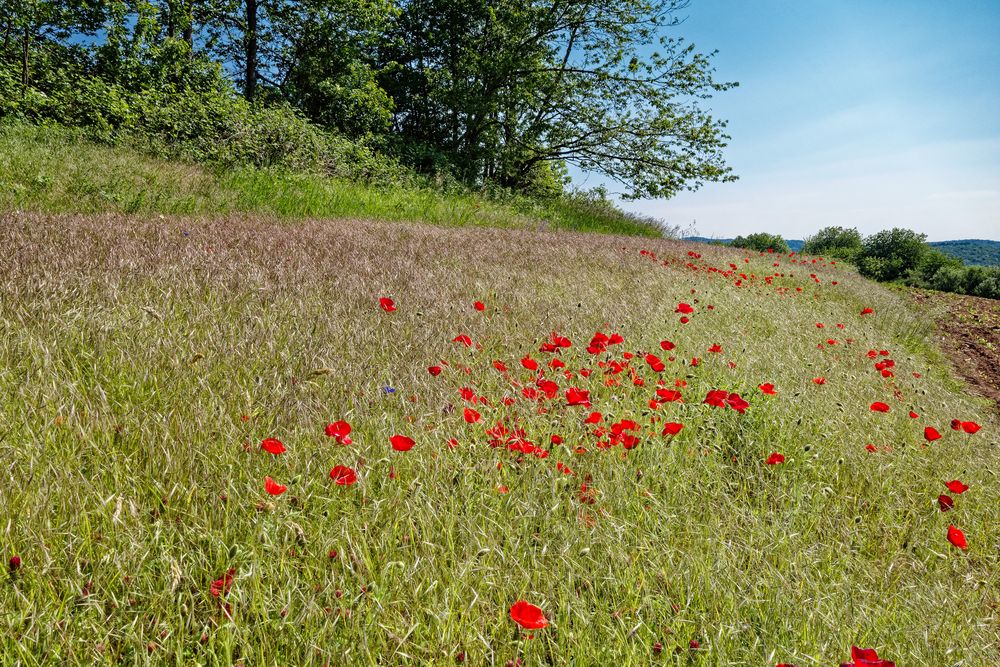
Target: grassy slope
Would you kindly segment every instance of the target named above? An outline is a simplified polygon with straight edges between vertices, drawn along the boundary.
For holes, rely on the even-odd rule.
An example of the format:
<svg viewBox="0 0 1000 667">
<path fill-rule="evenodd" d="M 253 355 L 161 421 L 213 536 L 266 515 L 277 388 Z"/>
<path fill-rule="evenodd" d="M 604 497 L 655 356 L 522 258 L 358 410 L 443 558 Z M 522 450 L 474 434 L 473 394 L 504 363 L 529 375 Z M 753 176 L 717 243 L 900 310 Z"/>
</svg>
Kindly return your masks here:
<svg viewBox="0 0 1000 667">
<path fill-rule="evenodd" d="M 0 125 L 0 210 L 18 209 L 59 213 L 103 212 L 212 215 L 239 212 L 291 217 L 361 217 L 397 221 L 413 220 L 441 225 L 565 229 L 644 236 L 661 236 L 663 231 L 625 214 L 566 200 L 536 201 L 516 198 L 505 204 L 471 194 L 445 194 L 438 190 L 411 186 L 380 187 L 304 174 L 285 174 L 247 169 L 214 171 L 200 166 L 160 160 L 124 149 L 95 145 L 57 128 Z"/>
<path fill-rule="evenodd" d="M 464 651 L 470 664 L 616 664 L 837 665 L 855 644 L 872 646 L 901 665 L 994 665 L 1000 663 L 997 619 L 1000 525 L 997 431 L 982 404 L 965 395 L 930 344 L 928 327 L 899 296 L 837 268 L 753 257 L 725 248 L 703 248 L 703 259 L 687 257 L 691 244 L 586 235 L 329 221 L 275 225 L 260 221 L 18 215 L 0 220 L 0 246 L 14 250 L 0 266 L 0 366 L 1 554 L 20 554 L 24 566 L 0 591 L 0 656 L 24 664 L 377 664 L 449 662 Z M 639 447 L 601 450 L 581 419 L 588 409 L 519 398 L 534 377 L 516 361 L 537 348 L 553 330 L 574 341 L 562 355 L 570 370 L 593 369 L 590 379 L 547 372 L 561 387 L 587 387 L 606 421 L 634 418 L 641 426 Z M 626 342 L 611 353 L 657 351 L 662 338 L 676 342 L 676 357 L 659 376 L 637 356 L 631 363 L 645 387 L 603 368 L 583 348 L 597 329 L 621 332 Z M 498 421 L 522 427 L 527 438 L 547 448 L 554 433 L 566 439 L 546 460 L 490 447 L 484 429 Z M 519 597 L 541 605 L 553 625 L 525 639 L 506 614 Z M 701 404 L 711 388 L 739 391 L 751 404 L 745 415 Z M 686 382 L 684 403 L 647 406 L 658 379 Z M 465 424 L 460 386 L 489 398 L 480 424 Z M 938 511 L 934 500 L 955 477 L 971 486 L 948 515 Z M 770 285 L 706 270 L 733 262 L 749 274 L 794 273 Z M 209 588 L 228 568 L 235 568 L 228 620 Z M 336 418 L 350 421 L 354 443 L 343 448 L 323 436 L 323 426 Z M 881 378 L 865 351 L 886 348 L 897 363 L 895 380 Z M 337 463 L 358 469 L 357 486 L 335 487 L 327 475 Z M 950 521 L 966 531 L 970 550 L 960 553 L 944 539 Z M 405 454 L 388 447 L 391 433 L 411 434 L 418 444 Z M 277 458 L 259 450 L 263 437 L 280 437 L 289 450 Z M 947 428 L 951 418 L 979 421 L 983 430 L 971 436 Z M 277 499 L 263 493 L 265 474 L 290 487 Z M 680 324 L 673 308 L 682 300 L 695 307 L 690 324 Z M 686 424 L 673 441 L 658 435 L 664 420 Z M 376 307 L 379 296 L 394 296 L 399 310 L 388 315 Z M 923 426 L 935 425 L 945 437 L 926 447 Z M 771 451 L 788 457 L 782 466 L 763 465 Z M 449 365 L 436 379 L 425 369 L 442 359 Z M 773 381 L 780 394 L 765 397 L 755 387 Z M 867 409 L 877 399 L 893 406 L 887 415 Z M 595 503 L 581 502 L 580 484 L 586 480 Z M 471 349 L 449 341 L 460 333 L 473 338 Z"/>
</svg>

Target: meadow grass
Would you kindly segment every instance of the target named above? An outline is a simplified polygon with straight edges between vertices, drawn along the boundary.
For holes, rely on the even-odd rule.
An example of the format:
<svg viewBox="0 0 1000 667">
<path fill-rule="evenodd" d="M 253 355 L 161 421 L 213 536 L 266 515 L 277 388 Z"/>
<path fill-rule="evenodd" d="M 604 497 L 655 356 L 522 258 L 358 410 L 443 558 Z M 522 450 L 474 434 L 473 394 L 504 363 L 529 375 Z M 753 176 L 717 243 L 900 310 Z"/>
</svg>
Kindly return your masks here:
<svg viewBox="0 0 1000 667">
<path fill-rule="evenodd" d="M 834 665 L 848 658 L 852 644 L 874 647 L 900 665 L 1000 665 L 997 570 L 1000 538 L 997 425 L 984 405 L 956 387 L 922 320 L 896 295 L 841 268 L 668 241 L 582 234 L 325 220 L 5 214 L 0 221 L 0 386 L 0 554 L 22 559 L 0 588 L 0 665 L 151 664 L 300 665 L 371 664 L 573 665 Z M 554 400 L 527 400 L 521 393 L 536 377 L 517 362 L 528 353 L 544 365 L 555 355 L 538 352 L 554 330 L 573 341 L 559 356 L 574 376 L 546 370 L 561 390 Z M 601 449 L 583 417 L 593 409 L 604 413 L 604 426 L 627 417 L 640 425 L 638 447 Z M 486 431 L 500 421 L 549 452 L 548 459 L 490 446 Z M 518 598 L 539 605 L 552 623 L 529 638 L 507 615 Z M 751 403 L 745 414 L 701 403 L 712 388 L 738 392 Z M 596 356 L 583 351 L 595 331 L 621 332 L 625 343 Z M 935 499 L 955 477 L 971 486 L 946 514 Z M 324 435 L 324 425 L 339 418 L 351 422 L 353 443 L 343 447 Z M 876 373 L 866 351 L 886 349 L 896 363 L 894 379 Z M 659 380 L 683 393 L 685 402 L 648 406 Z M 590 389 L 593 408 L 566 406 L 564 390 L 572 385 Z M 642 387 L 604 363 L 628 352 Z M 358 484 L 337 487 L 328 475 L 335 464 L 355 468 Z M 966 532 L 969 551 L 959 552 L 944 537 L 951 522 Z M 210 586 L 231 568 L 236 571 L 229 594 L 213 597 Z M 393 452 L 387 438 L 399 432 L 417 440 L 410 452 Z M 982 423 L 975 436 L 947 428 L 954 418 Z M 274 457 L 259 448 L 267 436 L 284 441 L 287 452 Z M 661 355 L 667 370 L 656 374 L 642 358 L 647 351 Z M 264 493 L 265 475 L 289 487 L 281 497 Z M 674 439 L 659 435 L 666 420 L 685 424 Z M 472 406 L 458 392 L 464 386 L 490 401 Z M 923 426 L 937 426 L 944 438 L 927 445 Z M 687 325 L 674 310 L 680 301 L 695 308 Z M 483 422 L 466 424 L 465 406 L 481 411 Z M 892 405 L 888 415 L 868 410 L 874 400 Z M 395 313 L 378 308 L 383 295 L 395 299 Z M 771 452 L 785 454 L 785 464 L 764 465 Z M 774 382 L 776 397 L 756 388 Z M 451 342 L 464 333 L 474 346 Z"/>
<path fill-rule="evenodd" d="M 501 200 L 466 191 L 452 191 L 432 185 L 366 183 L 317 175 L 248 168 L 222 168 L 158 159 L 126 147 L 97 145 L 71 130 L 54 126 L 0 125 L 0 210 L 21 210 L 53 213 L 208 214 L 252 213 L 293 219 L 365 217 L 391 221 L 413 221 L 446 226 L 487 226 L 523 229 L 553 229 L 657 237 L 665 231 L 654 223 L 607 206 L 597 206 L 575 198 L 533 198 L 509 196 Z"/>
</svg>

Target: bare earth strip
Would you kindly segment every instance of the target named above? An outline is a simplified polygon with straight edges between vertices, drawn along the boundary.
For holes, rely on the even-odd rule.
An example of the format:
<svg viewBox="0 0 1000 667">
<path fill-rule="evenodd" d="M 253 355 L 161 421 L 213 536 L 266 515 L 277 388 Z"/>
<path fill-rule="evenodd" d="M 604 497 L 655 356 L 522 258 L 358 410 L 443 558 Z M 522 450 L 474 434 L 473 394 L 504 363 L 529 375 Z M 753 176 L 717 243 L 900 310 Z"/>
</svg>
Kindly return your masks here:
<svg viewBox="0 0 1000 667">
<path fill-rule="evenodd" d="M 923 307 L 934 313 L 941 336 L 940 346 L 952 362 L 956 371 L 969 385 L 974 392 L 993 401 L 1000 413 L 1000 301 L 971 296 L 914 290 L 913 297 Z"/>
</svg>

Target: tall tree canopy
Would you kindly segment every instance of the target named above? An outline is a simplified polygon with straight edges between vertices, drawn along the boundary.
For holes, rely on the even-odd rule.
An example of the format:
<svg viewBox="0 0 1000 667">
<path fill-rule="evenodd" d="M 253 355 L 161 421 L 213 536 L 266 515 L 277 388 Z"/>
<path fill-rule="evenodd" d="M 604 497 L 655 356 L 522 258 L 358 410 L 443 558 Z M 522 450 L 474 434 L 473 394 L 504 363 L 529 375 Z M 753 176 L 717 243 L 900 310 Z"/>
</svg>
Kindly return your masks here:
<svg viewBox="0 0 1000 667">
<path fill-rule="evenodd" d="M 704 100 L 737 84 L 715 81 L 711 58 L 678 36 L 687 0 L 85 0 L 0 0 L 0 25 L 5 37 L 0 55 L 0 87 L 19 83 L 25 92 L 52 76 L 32 76 L 32 60 L 55 44 L 63 56 L 58 62 L 39 60 L 38 68 L 65 69 L 73 62 L 80 75 L 100 79 L 99 89 L 115 95 L 149 86 L 183 87 L 187 70 L 215 63 L 229 78 L 232 91 L 257 104 L 289 104 L 318 125 L 373 143 L 422 171 L 446 170 L 471 185 L 495 184 L 519 190 L 554 181 L 570 166 L 618 184 L 626 197 L 667 197 L 709 182 L 735 179 L 723 156 L 726 123 L 708 112 Z"/>
<path fill-rule="evenodd" d="M 698 103 L 713 94 L 736 84 L 714 82 L 709 58 L 668 33 L 680 22 L 676 13 L 688 3 L 622 0 L 403 0 L 383 56 L 384 86 L 396 103 L 395 128 L 405 140 L 439 148 L 468 180 L 494 180 L 514 188 L 526 184 L 535 171 L 553 163 L 568 163 L 619 182 L 632 197 L 669 197 L 684 188 L 733 177 L 722 156 L 725 122 L 712 118 Z"/>
</svg>

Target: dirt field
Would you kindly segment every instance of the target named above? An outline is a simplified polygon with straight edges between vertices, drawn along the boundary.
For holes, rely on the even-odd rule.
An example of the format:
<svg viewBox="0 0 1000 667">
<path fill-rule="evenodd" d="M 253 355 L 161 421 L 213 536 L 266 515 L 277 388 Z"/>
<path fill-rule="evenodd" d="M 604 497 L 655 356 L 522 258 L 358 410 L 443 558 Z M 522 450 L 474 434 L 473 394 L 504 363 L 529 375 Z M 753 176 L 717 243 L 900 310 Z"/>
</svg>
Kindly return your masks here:
<svg viewBox="0 0 1000 667">
<path fill-rule="evenodd" d="M 973 391 L 992 400 L 1000 413 L 1000 301 L 976 297 L 937 292 L 914 290 L 914 297 L 920 305 L 933 313 L 943 340 L 940 346 L 953 362 L 956 372 L 965 379 Z"/>
</svg>

